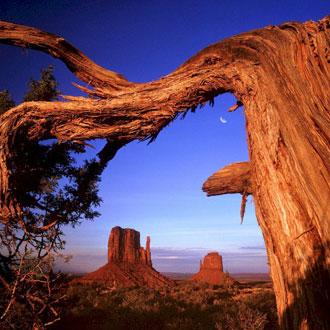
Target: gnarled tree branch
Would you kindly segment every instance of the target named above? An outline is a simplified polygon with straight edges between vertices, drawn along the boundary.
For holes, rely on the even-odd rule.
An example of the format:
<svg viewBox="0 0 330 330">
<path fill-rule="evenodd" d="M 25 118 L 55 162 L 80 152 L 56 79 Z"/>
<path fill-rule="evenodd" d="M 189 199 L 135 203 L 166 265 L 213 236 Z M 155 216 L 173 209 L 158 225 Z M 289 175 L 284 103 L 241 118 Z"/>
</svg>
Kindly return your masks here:
<svg viewBox="0 0 330 330">
<path fill-rule="evenodd" d="M 12 177 L 15 166 L 13 161 L 17 146 L 27 140 L 37 141 L 47 138 L 56 138 L 60 141 L 79 141 L 98 138 L 107 138 L 120 146 L 135 139 L 152 139 L 171 121 L 179 115 L 204 103 L 225 92 L 232 92 L 240 103 L 244 104 L 250 159 L 250 176 L 246 176 L 247 166 L 238 167 L 242 173 L 237 176 L 226 176 L 224 170 L 220 174 L 227 184 L 216 191 L 226 193 L 253 193 L 258 221 L 263 232 L 270 262 L 281 326 L 286 329 L 330 328 L 327 322 L 328 312 L 323 306 L 329 305 L 329 241 L 330 225 L 329 221 L 330 171 L 329 129 L 330 125 L 330 66 L 330 16 L 317 22 L 289 23 L 278 26 L 271 26 L 229 38 L 204 49 L 170 74 L 156 81 L 140 84 L 128 82 L 118 74 L 99 67 L 61 38 L 30 28 L 4 22 L 0 23 L 0 42 L 44 51 L 62 60 L 77 77 L 94 87 L 94 91 L 85 90 L 101 99 L 71 98 L 69 102 L 35 102 L 23 103 L 0 117 L 0 221 L 15 223 L 21 219 L 21 210 L 16 198 Z M 253 176 L 253 190 L 247 177 Z M 301 232 L 307 233 L 296 239 Z M 234 179 L 232 187 L 227 186 Z M 312 226 L 316 230 L 308 231 Z"/>
<path fill-rule="evenodd" d="M 73 46 L 63 38 L 50 33 L 47 33 L 35 28 L 25 26 L 3 21 L 0 21 L 0 41 L 1 43 L 39 50 L 49 54 L 54 57 L 59 59 L 65 63 L 69 69 L 71 71 L 80 79 L 89 85 L 98 88 L 107 87 L 107 89 L 112 89 L 117 90 L 124 86 L 129 86 L 130 84 L 124 77 L 115 72 L 106 69 L 98 65 L 91 60 L 79 50 Z"/>
<path fill-rule="evenodd" d="M 189 109 L 195 110 L 198 105 L 211 100 L 217 95 L 229 91 L 235 91 L 236 96 L 242 99 L 251 93 L 252 80 L 248 88 L 241 80 L 238 74 L 238 70 L 249 72 L 249 68 L 254 60 L 255 50 L 244 46 L 240 36 L 223 42 L 209 47 L 191 59 L 172 73 L 156 81 L 143 84 L 118 84 L 118 89 L 114 92 L 113 84 L 116 80 L 111 72 L 111 84 L 100 87 L 96 82 L 97 95 L 104 99 L 73 98 L 68 102 L 30 102 L 24 103 L 9 111 L 1 117 L 0 129 L 0 139 L 2 146 L 0 153 L 1 186 L 0 195 L 1 221 L 5 223 L 12 220 L 16 221 L 22 217 L 21 208 L 17 202 L 11 182 L 12 166 L 11 159 L 16 145 L 27 139 L 35 141 L 50 138 L 56 138 L 60 141 L 75 141 L 99 138 L 105 138 L 126 143 L 135 139 L 154 139 L 160 131 L 164 127 L 181 113 L 185 113 Z M 69 61 L 69 66 L 75 74 L 85 80 L 94 74 L 101 79 L 99 66 L 93 69 L 93 64 L 87 69 L 83 63 L 81 71 L 75 69 L 83 55 L 78 51 L 74 51 L 72 55 L 79 54 L 78 59 L 65 53 L 65 49 L 58 45 L 67 45 L 62 39 L 57 43 L 57 37 L 28 27 L 17 26 L 11 23 L 2 22 L 0 26 L 0 42 L 22 46 L 27 44 L 31 47 L 38 48 L 60 58 L 65 62 Z M 247 39 L 254 40 L 254 34 L 247 35 Z M 84 57 L 82 62 L 87 61 Z"/>
<path fill-rule="evenodd" d="M 213 196 L 218 195 L 235 193 L 248 194 L 252 194 L 252 186 L 251 181 L 250 166 L 249 162 L 240 162 L 228 165 L 218 171 L 208 178 L 204 183 L 202 188 L 204 192 L 206 192 L 207 196 Z"/>
</svg>

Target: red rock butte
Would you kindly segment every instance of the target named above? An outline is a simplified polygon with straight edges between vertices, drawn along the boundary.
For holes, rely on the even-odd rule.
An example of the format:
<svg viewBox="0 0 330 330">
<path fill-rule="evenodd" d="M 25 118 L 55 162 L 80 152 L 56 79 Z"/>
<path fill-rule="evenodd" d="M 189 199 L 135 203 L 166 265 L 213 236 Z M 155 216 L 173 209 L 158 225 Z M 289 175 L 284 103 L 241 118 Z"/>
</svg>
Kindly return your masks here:
<svg viewBox="0 0 330 330">
<path fill-rule="evenodd" d="M 150 245 L 150 238 L 151 237 L 147 236 L 146 244 L 146 248 L 140 247 L 140 233 L 136 230 L 127 228 L 123 229 L 119 226 L 112 228 L 109 238 L 108 243 L 108 263 L 139 263 L 147 265 L 152 266 L 151 258 Z"/>
<path fill-rule="evenodd" d="M 164 286 L 173 286 L 175 282 L 165 277 L 155 270 L 152 266 L 150 246 L 150 238 L 148 235 L 146 242 L 146 248 L 140 246 L 140 233 L 134 229 L 117 227 L 112 228 L 108 242 L 108 263 L 97 270 L 82 277 L 75 281 L 81 283 L 102 283 L 116 287 L 147 286 L 153 288 Z"/>
<path fill-rule="evenodd" d="M 217 285 L 233 284 L 235 282 L 230 276 L 223 272 L 223 268 L 222 257 L 218 252 L 212 252 L 207 254 L 204 258 L 204 260 L 200 262 L 200 271 L 191 278 L 191 280 L 201 282 Z"/>
</svg>

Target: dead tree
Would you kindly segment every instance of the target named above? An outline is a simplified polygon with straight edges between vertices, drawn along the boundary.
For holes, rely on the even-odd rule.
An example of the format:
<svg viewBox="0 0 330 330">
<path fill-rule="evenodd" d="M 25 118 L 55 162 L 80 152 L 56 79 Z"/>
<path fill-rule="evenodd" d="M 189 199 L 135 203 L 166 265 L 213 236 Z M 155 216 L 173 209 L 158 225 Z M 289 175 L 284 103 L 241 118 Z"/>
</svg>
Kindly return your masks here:
<svg viewBox="0 0 330 330">
<path fill-rule="evenodd" d="M 329 144 L 330 124 L 330 16 L 317 22 L 310 21 L 303 24 L 292 22 L 276 26 L 272 26 L 231 37 L 204 49 L 173 72 L 156 81 L 145 83 L 131 83 L 120 75 L 97 65 L 62 38 L 36 29 L 5 22 L 0 22 L 0 42 L 40 50 L 62 60 L 75 75 L 86 83 L 87 87 L 77 86 L 86 92 L 90 97 L 68 97 L 66 102 L 29 102 L 21 104 L 0 117 L 0 194 L 1 220 L 4 224 L 17 223 L 26 231 L 38 231 L 46 228 L 26 228 L 13 183 L 14 169 L 13 158 L 17 145 L 27 140 L 40 140 L 54 137 L 60 141 L 81 141 L 99 138 L 108 138 L 108 144 L 103 153 L 107 155 L 107 148 L 118 148 L 133 140 L 154 139 L 163 127 L 179 115 L 191 110 L 225 92 L 231 92 L 244 107 L 248 137 L 249 163 L 237 164 L 227 169 L 221 184 L 221 170 L 213 184 L 221 186 L 211 188 L 212 180 L 204 186 L 212 195 L 212 190 L 220 194 L 239 192 L 253 195 L 258 221 L 264 235 L 277 302 L 281 329 L 329 329 L 328 309 L 330 300 L 329 284 L 330 188 L 330 148 Z"/>
</svg>

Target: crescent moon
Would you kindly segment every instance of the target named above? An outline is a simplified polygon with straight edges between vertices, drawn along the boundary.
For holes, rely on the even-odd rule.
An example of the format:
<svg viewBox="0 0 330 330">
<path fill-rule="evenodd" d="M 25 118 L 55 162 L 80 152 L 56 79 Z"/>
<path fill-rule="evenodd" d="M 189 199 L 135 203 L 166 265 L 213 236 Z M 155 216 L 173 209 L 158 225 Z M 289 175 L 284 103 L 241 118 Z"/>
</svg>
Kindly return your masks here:
<svg viewBox="0 0 330 330">
<path fill-rule="evenodd" d="M 227 123 L 227 119 L 226 121 L 223 117 L 220 117 L 221 124 L 222 123 L 224 124 Z"/>
</svg>

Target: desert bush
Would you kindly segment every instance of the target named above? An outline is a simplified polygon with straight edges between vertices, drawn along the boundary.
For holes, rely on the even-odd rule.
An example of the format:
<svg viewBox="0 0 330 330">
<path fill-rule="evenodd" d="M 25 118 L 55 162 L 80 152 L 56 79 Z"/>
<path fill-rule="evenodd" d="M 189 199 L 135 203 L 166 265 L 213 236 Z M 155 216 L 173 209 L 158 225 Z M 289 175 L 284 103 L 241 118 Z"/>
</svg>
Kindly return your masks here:
<svg viewBox="0 0 330 330">
<path fill-rule="evenodd" d="M 243 302 L 248 306 L 267 316 L 267 321 L 265 329 L 269 330 L 273 330 L 278 328 L 278 320 L 276 306 L 275 296 L 272 290 L 267 289 L 257 293 L 254 293 L 243 298 Z"/>
<path fill-rule="evenodd" d="M 221 313 L 221 317 L 219 319 L 216 323 L 216 329 L 219 330 L 264 330 L 267 323 L 267 318 L 266 314 L 263 314 L 256 310 L 249 307 L 244 302 L 238 302 L 236 306 L 231 306 L 235 308 L 235 313 L 233 313 L 233 310 L 227 310 Z"/>
<path fill-rule="evenodd" d="M 88 329 L 98 330 L 105 329 L 128 329 L 133 330 L 137 329 L 168 330 L 172 329 L 191 330 L 225 329 L 250 330 L 272 329 L 267 327 L 269 323 L 269 309 L 274 308 L 271 294 L 262 292 L 252 298 L 247 297 L 236 299 L 235 294 L 238 289 L 227 289 L 223 287 L 187 282 L 172 288 L 163 288 L 158 291 L 146 288 L 120 288 L 113 290 L 101 285 L 71 285 L 66 293 L 68 298 L 64 310 L 66 311 L 61 321 L 50 329 L 77 329 L 81 330 Z"/>
</svg>

